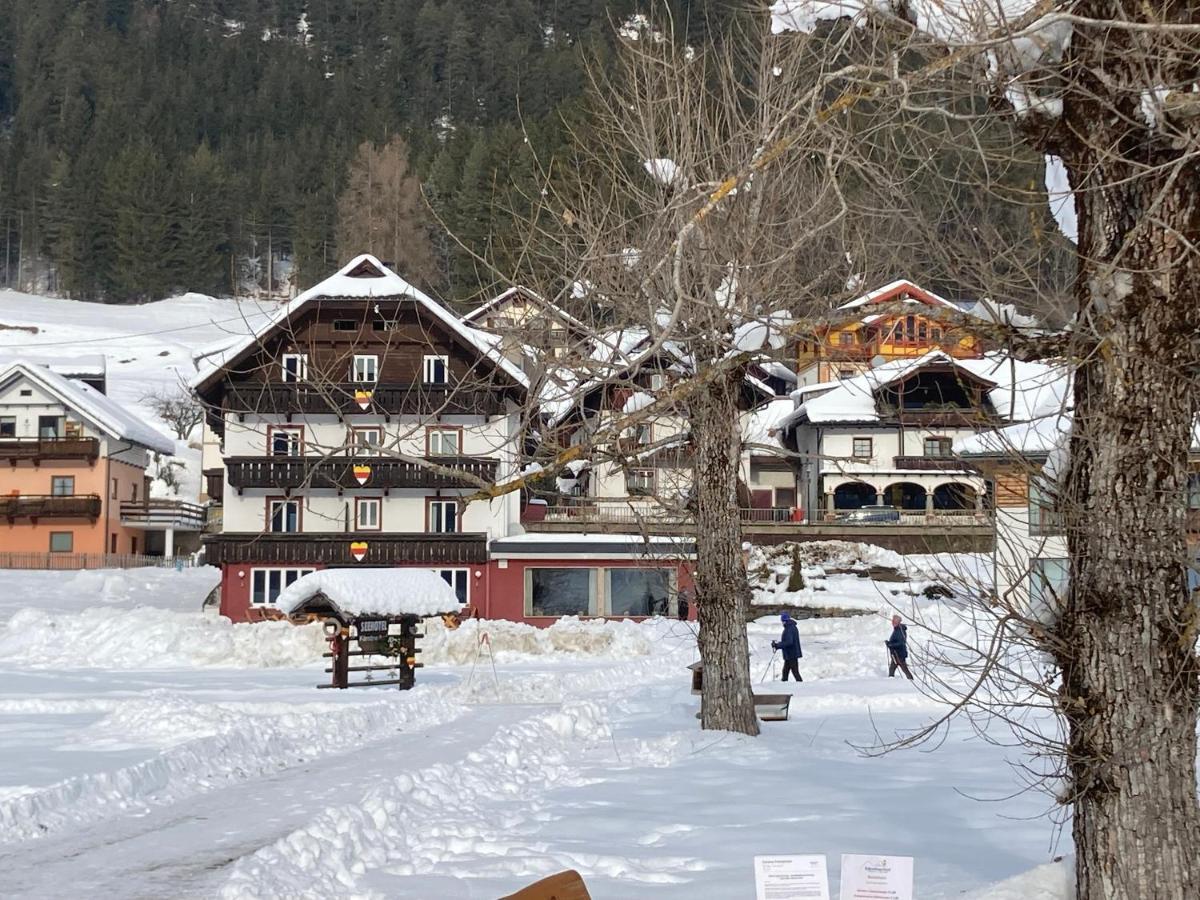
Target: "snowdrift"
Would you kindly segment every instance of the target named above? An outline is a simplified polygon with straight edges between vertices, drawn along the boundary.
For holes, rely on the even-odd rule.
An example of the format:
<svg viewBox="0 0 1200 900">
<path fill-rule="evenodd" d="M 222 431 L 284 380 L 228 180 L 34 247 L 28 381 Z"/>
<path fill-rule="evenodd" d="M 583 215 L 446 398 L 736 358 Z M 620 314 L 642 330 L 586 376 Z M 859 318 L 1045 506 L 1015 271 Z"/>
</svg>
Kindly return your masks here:
<svg viewBox="0 0 1200 900">
<path fill-rule="evenodd" d="M 10 662 L 31 668 L 92 668 L 143 669 L 209 667 L 248 668 L 296 667 L 319 661 L 326 647 L 321 625 L 294 626 L 286 622 L 235 623 L 211 613 L 170 611 L 143 607 L 132 609 L 94 608 L 72 613 L 58 613 L 26 608 L 0 626 L 0 663 Z"/>
<path fill-rule="evenodd" d="M 428 620 L 421 643 L 422 661 L 428 665 L 468 665 L 477 661 L 484 636 L 496 660 L 510 662 L 554 656 L 605 659 L 622 659 L 647 656 L 652 653 L 657 645 L 677 639 L 690 640 L 693 634 L 691 625 L 673 620 L 650 620 L 645 622 L 585 620 L 569 616 L 544 629 L 502 620 L 468 620 L 455 630 L 447 629 L 440 620 Z"/>
</svg>

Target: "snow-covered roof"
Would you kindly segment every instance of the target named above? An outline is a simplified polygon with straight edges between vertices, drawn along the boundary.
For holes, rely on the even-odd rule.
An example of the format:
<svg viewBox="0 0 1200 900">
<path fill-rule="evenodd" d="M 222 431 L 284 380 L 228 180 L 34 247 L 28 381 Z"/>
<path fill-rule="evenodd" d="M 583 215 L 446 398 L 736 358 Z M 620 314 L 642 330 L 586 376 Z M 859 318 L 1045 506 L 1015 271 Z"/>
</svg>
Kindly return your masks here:
<svg viewBox="0 0 1200 900">
<path fill-rule="evenodd" d="M 0 385 L 20 376 L 37 385 L 104 433 L 119 440 L 126 441 L 165 455 L 174 455 L 175 442 L 112 399 L 83 382 L 67 378 L 43 366 L 25 361 L 11 364 L 0 372 Z"/>
<path fill-rule="evenodd" d="M 790 397 L 780 397 L 759 406 L 749 412 L 745 419 L 743 427 L 743 439 L 745 443 L 759 445 L 752 449 L 752 453 L 766 453 L 762 445 L 782 449 L 779 434 L 781 423 L 796 409 Z"/>
<path fill-rule="evenodd" d="M 413 615 L 432 616 L 459 610 L 461 605 L 455 590 L 433 570 L 394 567 L 381 569 L 326 569 L 313 572 L 298 579 L 282 591 L 277 600 L 277 607 L 287 615 L 293 612 L 320 594 L 346 616 L 374 615 L 385 616 Z"/>
<path fill-rule="evenodd" d="M 218 375 L 221 369 L 261 342 L 264 337 L 280 325 L 298 314 L 313 300 L 340 298 L 381 299 L 408 298 L 440 320 L 450 331 L 461 338 L 520 385 L 528 387 L 528 378 L 517 365 L 505 358 L 499 346 L 499 338 L 466 325 L 454 314 L 402 278 L 369 253 L 355 258 L 336 273 L 296 297 L 252 333 L 241 338 L 211 357 L 211 365 L 190 381 L 193 388 L 201 388 Z"/>
<path fill-rule="evenodd" d="M 838 309 L 849 310 L 880 303 L 899 302 L 932 306 L 941 306 L 961 312 L 963 310 L 958 305 L 927 290 L 906 279 L 898 279 L 841 305 Z"/>
<path fill-rule="evenodd" d="M 953 450 L 956 455 L 969 457 L 1014 456 L 1040 457 L 1046 456 L 1069 437 L 1072 419 L 1070 413 L 1065 412 L 1029 421 L 1015 424 L 1003 428 L 971 435 L 955 443 Z"/>
<path fill-rule="evenodd" d="M 46 357 L 9 353 L 1 353 L 0 358 L 0 370 L 15 362 L 24 362 L 42 366 L 58 374 L 69 377 L 101 377 L 106 374 L 107 364 L 105 356 L 101 354 L 65 357 Z"/>
<path fill-rule="evenodd" d="M 815 385 L 791 392 L 798 405 L 779 425 L 790 427 L 806 420 L 813 423 L 860 422 L 878 421 L 880 417 L 876 408 L 875 393 L 881 388 L 908 378 L 918 370 L 931 365 L 949 366 L 985 386 L 989 402 L 1001 418 L 1026 421 L 1061 411 L 1070 400 L 1069 379 L 1063 368 L 1042 363 L 1020 361 L 1001 353 L 988 354 L 979 359 L 957 359 L 940 350 L 934 350 L 919 357 L 889 361 L 857 376 L 830 384 L 829 389 L 818 396 L 809 396 L 817 389 Z"/>
<path fill-rule="evenodd" d="M 518 285 L 507 289 L 495 297 L 489 300 L 462 316 L 461 321 L 465 324 L 474 327 L 480 318 L 493 309 L 503 305 L 516 296 L 524 296 L 533 302 L 537 306 L 576 329 L 582 331 L 587 331 L 586 326 L 572 315 L 532 290 Z"/>
</svg>

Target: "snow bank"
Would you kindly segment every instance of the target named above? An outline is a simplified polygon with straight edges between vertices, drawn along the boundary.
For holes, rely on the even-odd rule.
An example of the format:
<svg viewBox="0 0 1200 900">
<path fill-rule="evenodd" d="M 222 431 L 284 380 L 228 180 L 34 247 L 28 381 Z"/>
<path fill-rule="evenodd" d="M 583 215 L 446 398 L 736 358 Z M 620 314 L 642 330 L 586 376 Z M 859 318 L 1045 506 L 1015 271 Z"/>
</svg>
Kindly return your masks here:
<svg viewBox="0 0 1200 900">
<path fill-rule="evenodd" d="M 116 816 L 141 814 L 150 808 L 277 771 L 292 765 L 360 745 L 398 730 L 428 728 L 463 715 L 465 708 L 433 690 L 420 688 L 408 693 L 387 693 L 386 699 L 353 705 L 328 702 L 296 705 L 225 704 L 204 709 L 179 701 L 157 701 L 121 708 L 100 727 L 103 732 L 156 745 L 182 736 L 191 737 L 139 763 L 104 772 L 91 773 L 0 801 L 0 843 L 39 837 L 61 829 Z"/>
<path fill-rule="evenodd" d="M 401 615 L 432 616 L 460 610 L 461 604 L 454 589 L 433 570 L 394 567 L 383 569 L 326 569 L 313 572 L 300 578 L 284 589 L 277 599 L 277 607 L 286 614 L 293 612 L 319 594 L 323 594 L 344 613 L 351 616 L 368 614 L 392 616 Z"/>
<path fill-rule="evenodd" d="M 1041 866 L 1030 871 L 966 895 L 965 900 L 1071 900 L 1075 899 L 1073 864 L 1071 858 Z"/>
<path fill-rule="evenodd" d="M 5 570 L 2 577 L 4 589 L 0 594 L 0 620 L 26 607 L 47 611 L 80 611 L 90 607 L 129 608 L 147 606 L 178 611 L 199 611 L 208 593 L 220 582 L 220 570 L 205 566 L 181 570 L 152 568 L 61 571 Z"/>
<path fill-rule="evenodd" d="M 497 661 L 509 662 L 548 657 L 587 657 L 601 659 L 626 659 L 650 655 L 664 639 L 664 630 L 687 626 L 667 620 L 645 622 L 588 620 L 569 617 L 543 628 L 501 620 L 468 620 L 456 629 L 448 629 L 439 619 L 426 622 L 425 637 L 421 640 L 422 660 L 425 664 L 465 665 L 475 663 L 480 654 L 481 642 L 485 641 Z"/>
<path fill-rule="evenodd" d="M 326 647 L 320 624 L 296 627 L 287 622 L 235 623 L 211 613 L 179 612 L 148 608 L 127 609 L 94 608 L 75 613 L 59 613 L 33 609 L 22 609 L 0 628 L 0 661 L 17 663 L 26 668 L 97 668 L 137 669 L 207 667 L 252 668 L 299 666 L 319 660 Z"/>
</svg>

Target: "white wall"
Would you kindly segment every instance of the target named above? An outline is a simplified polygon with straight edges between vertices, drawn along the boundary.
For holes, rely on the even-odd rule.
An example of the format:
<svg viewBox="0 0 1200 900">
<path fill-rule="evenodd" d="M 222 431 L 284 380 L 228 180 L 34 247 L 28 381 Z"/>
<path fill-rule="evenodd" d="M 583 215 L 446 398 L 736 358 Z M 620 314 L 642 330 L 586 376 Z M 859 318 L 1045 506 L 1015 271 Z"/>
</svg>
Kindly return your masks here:
<svg viewBox="0 0 1200 900">
<path fill-rule="evenodd" d="M 1066 537 L 1062 535 L 1034 536 L 1030 534 L 1028 507 L 997 508 L 996 514 L 995 587 L 998 595 L 1019 608 L 1025 605 L 1029 598 L 1029 577 L 1034 559 L 1041 558 L 1063 559 L 1067 557 Z"/>
</svg>

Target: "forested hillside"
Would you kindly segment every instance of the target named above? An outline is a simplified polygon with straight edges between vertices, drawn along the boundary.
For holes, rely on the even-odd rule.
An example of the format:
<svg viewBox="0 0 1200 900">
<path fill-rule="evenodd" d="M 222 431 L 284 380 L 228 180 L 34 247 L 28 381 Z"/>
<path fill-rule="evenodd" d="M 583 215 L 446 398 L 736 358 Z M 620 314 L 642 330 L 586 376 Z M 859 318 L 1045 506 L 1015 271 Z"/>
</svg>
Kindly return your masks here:
<svg viewBox="0 0 1200 900">
<path fill-rule="evenodd" d="M 586 134 L 585 60 L 610 60 L 617 39 L 613 26 L 651 3 L 647 0 L 21 0 L 0 4 L 0 285 L 110 302 L 135 302 L 186 290 L 221 294 L 305 287 L 360 246 L 338 247 L 340 202 L 344 243 L 361 233 L 345 223 L 377 188 L 379 157 L 366 143 L 408 155 L 386 162 L 396 190 L 416 219 L 393 231 L 392 244 L 419 243 L 419 263 L 401 259 L 413 280 L 449 299 L 466 302 L 487 291 L 493 280 L 457 242 L 508 269 L 521 234 L 512 217 L 540 193 L 530 149 L 545 163 L 566 151 L 569 127 Z M 680 39 L 700 47 L 718 36 L 749 7 L 740 0 L 671 0 Z M 961 203 L 976 218 L 994 214 L 969 197 Z M 1038 177 L 1028 166 L 1016 173 L 1023 185 Z M 425 211 L 420 192 L 430 199 L 436 215 Z M 1029 222 L 1014 221 L 1010 228 L 1024 232 Z"/>
<path fill-rule="evenodd" d="M 264 282 L 268 246 L 293 260 L 300 285 L 325 273 L 339 256 L 335 243 L 336 202 L 357 144 L 402 134 L 411 148 L 412 162 L 447 224 L 466 239 L 483 242 L 491 226 L 503 230 L 503 212 L 493 221 L 493 191 L 507 190 L 524 126 L 550 151 L 560 142 L 560 119 L 571 116 L 583 89 L 583 57 L 612 46 L 611 18 L 627 16 L 636 0 L 41 0 L 0 5 L 0 267 L 24 252 L 24 282 L 75 296 L 123 301 L 155 297 L 176 288 L 228 293 L 236 281 Z M 445 241 L 439 249 L 440 289 L 464 298 L 479 288 L 470 260 Z M 681 17 L 698 16 L 706 3 L 679 3 Z"/>
</svg>

